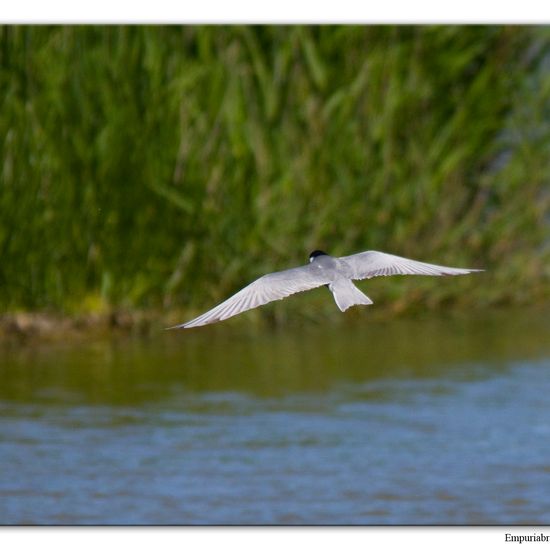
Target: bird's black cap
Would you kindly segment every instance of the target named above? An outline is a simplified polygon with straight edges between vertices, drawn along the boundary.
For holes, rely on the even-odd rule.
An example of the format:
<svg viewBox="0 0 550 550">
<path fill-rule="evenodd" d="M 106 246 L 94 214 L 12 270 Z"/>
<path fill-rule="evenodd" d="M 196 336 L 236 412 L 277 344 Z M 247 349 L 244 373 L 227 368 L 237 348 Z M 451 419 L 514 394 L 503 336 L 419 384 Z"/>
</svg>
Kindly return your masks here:
<svg viewBox="0 0 550 550">
<path fill-rule="evenodd" d="M 326 255 L 328 254 L 320 250 L 315 250 L 309 254 L 309 260 L 311 261 L 315 258 L 322 255 Z"/>
</svg>

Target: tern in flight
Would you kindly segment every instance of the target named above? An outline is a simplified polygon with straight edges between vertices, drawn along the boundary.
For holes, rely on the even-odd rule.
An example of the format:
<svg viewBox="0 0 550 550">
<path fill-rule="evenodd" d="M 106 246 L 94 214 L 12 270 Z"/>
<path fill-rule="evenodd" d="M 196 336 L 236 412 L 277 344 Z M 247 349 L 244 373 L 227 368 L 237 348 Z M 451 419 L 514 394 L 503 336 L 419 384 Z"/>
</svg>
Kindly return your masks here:
<svg viewBox="0 0 550 550">
<path fill-rule="evenodd" d="M 333 257 L 319 250 L 314 250 L 309 257 L 309 264 L 299 267 L 264 275 L 209 311 L 190 321 L 170 328 L 191 328 L 222 321 L 246 311 L 297 293 L 323 286 L 327 286 L 332 293 L 338 307 L 343 312 L 353 305 L 369 305 L 374 302 L 353 284 L 353 280 L 369 279 L 376 276 L 409 275 L 447 276 L 463 275 L 484 270 L 447 267 L 426 263 L 376 251 L 368 251 L 344 257 Z"/>
</svg>

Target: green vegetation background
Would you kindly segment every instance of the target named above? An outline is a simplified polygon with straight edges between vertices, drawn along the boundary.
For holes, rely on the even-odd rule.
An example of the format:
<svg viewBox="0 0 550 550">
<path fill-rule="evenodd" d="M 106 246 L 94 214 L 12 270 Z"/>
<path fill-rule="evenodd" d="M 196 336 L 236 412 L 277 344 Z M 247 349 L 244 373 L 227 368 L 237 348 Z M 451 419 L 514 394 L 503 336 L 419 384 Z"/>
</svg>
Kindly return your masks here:
<svg viewBox="0 0 550 550">
<path fill-rule="evenodd" d="M 265 272 L 305 263 L 309 252 L 317 247 L 338 255 L 374 248 L 431 262 L 490 269 L 486 275 L 449 280 L 390 279 L 370 293 L 376 303 L 435 307 L 445 302 L 470 306 L 538 302 L 549 297 L 550 135 L 550 31 L 542 27 L 454 26 L 260 26 L 81 27 L 7 26 L 0 28 L 0 128 L 1 150 L 0 209 L 0 312 L 39 310 L 75 313 L 113 308 L 201 310 Z"/>
</svg>

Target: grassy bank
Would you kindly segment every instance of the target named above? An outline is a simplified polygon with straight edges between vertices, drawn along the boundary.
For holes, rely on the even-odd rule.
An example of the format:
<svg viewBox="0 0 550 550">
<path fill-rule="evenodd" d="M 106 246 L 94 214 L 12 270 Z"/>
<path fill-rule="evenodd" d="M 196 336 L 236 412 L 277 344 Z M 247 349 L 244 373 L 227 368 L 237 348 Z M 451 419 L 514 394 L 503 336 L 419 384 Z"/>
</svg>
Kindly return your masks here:
<svg viewBox="0 0 550 550">
<path fill-rule="evenodd" d="M 2 164 L 0 179 L 0 312 L 48 310 L 65 314 L 104 313 L 113 310 L 201 310 L 265 272 L 305 262 L 310 251 L 318 247 L 339 255 L 374 248 L 441 264 L 489 268 L 491 275 L 452 281 L 386 281 L 377 287 L 375 299 L 379 304 L 424 302 L 427 308 L 459 302 L 463 306 L 537 302 L 549 297 L 548 248 L 550 116 L 549 30 L 533 27 L 173 27 L 0 27 L 0 129 Z"/>
</svg>

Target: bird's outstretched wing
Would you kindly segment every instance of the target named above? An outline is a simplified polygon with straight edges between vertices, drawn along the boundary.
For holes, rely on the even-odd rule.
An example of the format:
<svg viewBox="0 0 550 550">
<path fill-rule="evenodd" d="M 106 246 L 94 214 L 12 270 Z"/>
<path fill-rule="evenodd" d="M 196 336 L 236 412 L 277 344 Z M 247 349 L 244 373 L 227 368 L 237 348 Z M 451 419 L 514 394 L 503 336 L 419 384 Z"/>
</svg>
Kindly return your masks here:
<svg viewBox="0 0 550 550">
<path fill-rule="evenodd" d="M 467 274 L 473 272 L 484 271 L 479 269 L 474 269 L 456 268 L 437 265 L 417 261 L 393 255 L 376 251 L 368 251 L 356 254 L 338 258 L 347 266 L 351 278 L 356 280 L 359 279 L 369 279 L 376 276 L 409 275 L 450 276 Z"/>
<path fill-rule="evenodd" d="M 198 317 L 188 322 L 169 328 L 188 328 L 200 326 L 224 320 L 246 311 L 263 305 L 273 301 L 279 300 L 296 293 L 319 287 L 330 282 L 323 275 L 316 272 L 310 265 L 300 267 L 265 275 L 247 286 L 225 301 Z"/>
</svg>

